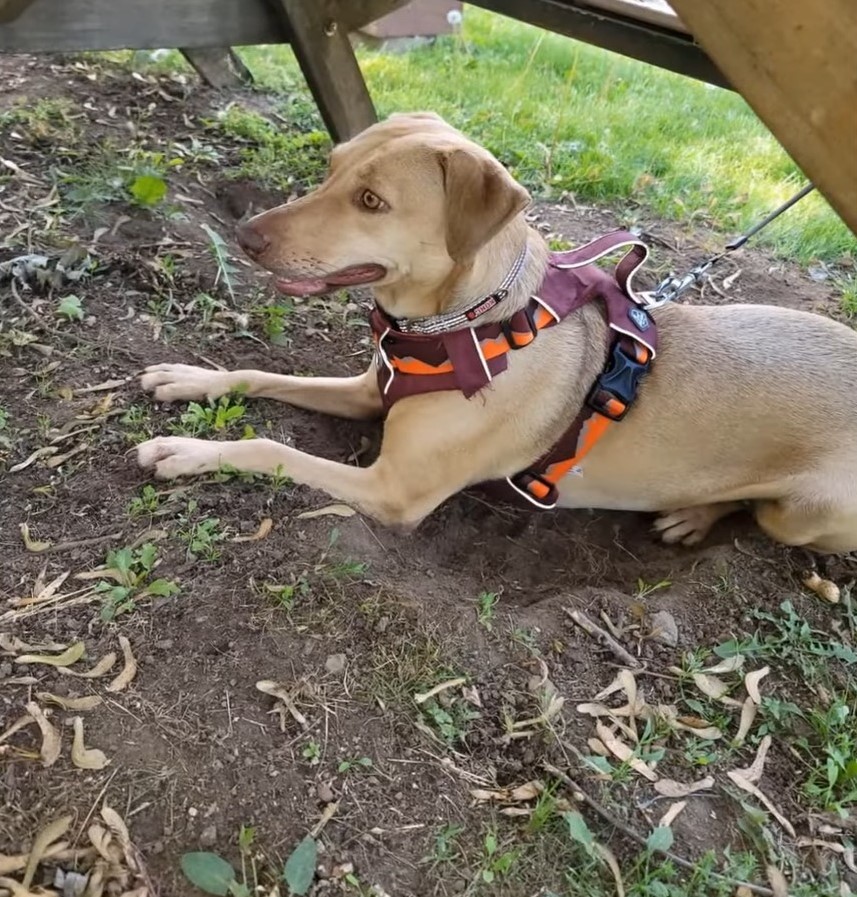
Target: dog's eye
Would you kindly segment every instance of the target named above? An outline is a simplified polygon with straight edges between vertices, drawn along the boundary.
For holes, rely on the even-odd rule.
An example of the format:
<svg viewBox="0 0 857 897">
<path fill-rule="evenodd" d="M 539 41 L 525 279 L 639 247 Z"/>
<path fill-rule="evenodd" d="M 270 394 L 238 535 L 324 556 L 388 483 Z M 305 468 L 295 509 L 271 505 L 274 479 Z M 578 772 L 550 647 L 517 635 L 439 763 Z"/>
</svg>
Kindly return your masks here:
<svg viewBox="0 0 857 897">
<path fill-rule="evenodd" d="M 387 205 L 384 201 L 370 190 L 364 190 L 359 195 L 359 202 L 364 208 L 370 211 L 382 211 L 386 209 Z"/>
</svg>

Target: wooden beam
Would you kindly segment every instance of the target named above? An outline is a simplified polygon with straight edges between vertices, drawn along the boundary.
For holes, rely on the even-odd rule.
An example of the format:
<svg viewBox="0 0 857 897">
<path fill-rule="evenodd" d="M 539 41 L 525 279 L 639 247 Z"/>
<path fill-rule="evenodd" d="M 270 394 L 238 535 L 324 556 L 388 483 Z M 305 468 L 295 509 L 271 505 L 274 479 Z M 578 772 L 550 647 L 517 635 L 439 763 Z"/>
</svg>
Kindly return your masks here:
<svg viewBox="0 0 857 897">
<path fill-rule="evenodd" d="M 376 113 L 349 39 L 347 26 L 340 15 L 341 3 L 334 0 L 276 0 L 276 6 L 280 6 L 291 35 L 292 47 L 324 121 L 336 142 L 347 140 L 376 121 Z"/>
<path fill-rule="evenodd" d="M 857 45 L 857 4 L 852 0 L 825 0 L 819 3 L 790 0 L 671 0 L 674 9 L 710 56 L 852 230 L 857 235 Z"/>
<path fill-rule="evenodd" d="M 671 17 L 662 16 L 656 24 L 651 16 L 640 12 L 636 3 L 589 3 L 584 0 L 470 0 L 473 4 L 563 35 L 703 81 L 727 88 L 731 86 L 719 69 L 700 48 L 680 23 L 671 24 Z"/>
<path fill-rule="evenodd" d="M 235 89 L 248 86 L 253 83 L 253 76 L 240 58 L 229 47 L 224 48 L 182 48 L 181 51 L 187 60 L 207 84 L 217 89 Z"/>
<path fill-rule="evenodd" d="M 71 52 L 93 50 L 232 47 L 289 42 L 291 36 L 284 17 L 265 0 L 136 0 L 0 0 L 0 53 L 49 52 Z M 346 33 L 358 29 L 403 5 L 406 0 L 342 0 L 337 5 L 337 19 Z M 306 0 L 307 6 L 315 6 L 319 0 Z"/>
</svg>

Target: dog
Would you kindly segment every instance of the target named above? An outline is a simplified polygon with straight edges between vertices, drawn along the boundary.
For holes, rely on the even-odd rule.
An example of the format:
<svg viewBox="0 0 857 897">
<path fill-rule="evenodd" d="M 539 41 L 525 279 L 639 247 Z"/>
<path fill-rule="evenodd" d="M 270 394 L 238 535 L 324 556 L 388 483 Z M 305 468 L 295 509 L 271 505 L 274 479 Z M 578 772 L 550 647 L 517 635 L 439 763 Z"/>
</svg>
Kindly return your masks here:
<svg viewBox="0 0 857 897">
<path fill-rule="evenodd" d="M 659 348 L 623 420 L 609 427 L 582 461 L 556 483 L 557 506 L 658 513 L 655 526 L 667 543 L 697 544 L 719 518 L 749 505 L 761 530 L 778 542 L 826 554 L 857 550 L 857 336 L 849 328 L 818 315 L 762 305 L 666 306 L 647 312 L 659 335 Z M 431 113 L 396 114 L 333 149 L 327 179 L 308 195 L 253 217 L 238 227 L 238 241 L 248 256 L 273 274 L 275 286 L 284 294 L 307 297 L 351 286 L 371 287 L 383 320 L 400 324 L 460 321 L 454 332 L 465 339 L 476 325 L 502 327 L 537 295 L 549 264 L 548 247 L 524 217 L 531 197 L 489 152 Z M 365 373 L 345 378 L 291 376 L 252 370 L 222 372 L 180 364 L 157 364 L 142 373 L 141 387 L 162 402 L 214 399 L 235 390 L 348 419 L 386 418 L 379 458 L 365 468 L 334 462 L 267 439 L 216 442 L 180 437 L 157 437 L 138 446 L 138 464 L 165 479 L 205 473 L 226 465 L 248 472 L 288 475 L 293 481 L 323 491 L 385 525 L 412 529 L 450 496 L 476 484 L 511 478 L 550 451 L 580 412 L 604 366 L 611 329 L 598 299 L 582 304 L 520 349 L 504 355 L 503 370 L 473 394 L 453 388 L 410 394 L 390 405 L 384 394 L 385 355 L 379 348 Z M 472 323 L 459 320 L 479 297 L 492 297 Z"/>
</svg>

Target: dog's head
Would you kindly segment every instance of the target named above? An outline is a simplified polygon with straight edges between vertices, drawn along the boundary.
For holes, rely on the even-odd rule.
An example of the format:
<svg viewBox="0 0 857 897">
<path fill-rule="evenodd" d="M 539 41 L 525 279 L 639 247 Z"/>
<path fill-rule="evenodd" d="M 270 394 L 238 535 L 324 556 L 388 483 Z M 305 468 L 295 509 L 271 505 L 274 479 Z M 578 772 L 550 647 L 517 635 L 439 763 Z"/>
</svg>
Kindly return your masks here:
<svg viewBox="0 0 857 897">
<path fill-rule="evenodd" d="M 468 270 L 477 253 L 525 209 L 530 197 L 493 156 L 432 113 L 396 114 L 333 149 L 328 176 L 317 189 L 301 198 L 252 218 L 238 228 L 238 240 L 247 254 L 274 274 L 277 288 L 288 295 L 303 296 L 325 293 L 342 287 L 371 284 L 387 295 L 415 297 L 400 309 L 411 314 L 431 314 L 441 309 L 418 306 L 449 290 L 458 275 Z"/>
</svg>

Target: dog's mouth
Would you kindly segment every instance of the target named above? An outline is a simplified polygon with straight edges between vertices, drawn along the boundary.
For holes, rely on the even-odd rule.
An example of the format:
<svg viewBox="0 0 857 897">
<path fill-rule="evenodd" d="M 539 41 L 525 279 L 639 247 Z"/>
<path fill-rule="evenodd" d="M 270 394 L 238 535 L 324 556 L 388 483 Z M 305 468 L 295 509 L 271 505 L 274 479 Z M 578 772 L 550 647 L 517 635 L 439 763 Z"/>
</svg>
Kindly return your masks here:
<svg viewBox="0 0 857 897">
<path fill-rule="evenodd" d="M 365 285 L 379 281 L 386 276 L 387 271 L 384 266 L 376 264 L 364 264 L 350 266 L 331 273 L 319 278 L 310 278 L 295 280 L 289 280 L 279 277 L 274 278 L 275 289 L 288 296 L 299 297 L 318 295 L 331 292 L 343 287 Z"/>
</svg>

